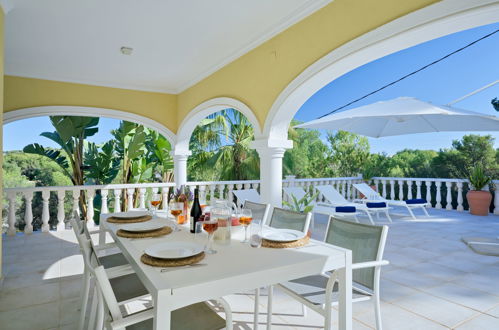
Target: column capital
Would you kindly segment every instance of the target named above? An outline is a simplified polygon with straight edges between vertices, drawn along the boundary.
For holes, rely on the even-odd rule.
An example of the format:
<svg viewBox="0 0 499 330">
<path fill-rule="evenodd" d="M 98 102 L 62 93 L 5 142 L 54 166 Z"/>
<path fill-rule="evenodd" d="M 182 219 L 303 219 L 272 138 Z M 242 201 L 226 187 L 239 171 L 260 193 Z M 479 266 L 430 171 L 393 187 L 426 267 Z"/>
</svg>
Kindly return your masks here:
<svg viewBox="0 0 499 330">
<path fill-rule="evenodd" d="M 266 156 L 277 157 L 282 158 L 286 150 L 293 148 L 293 140 L 283 140 L 263 139 L 259 139 L 251 142 L 250 147 L 256 150 L 262 156 Z"/>
<path fill-rule="evenodd" d="M 176 157 L 183 157 L 188 158 L 193 153 L 189 150 L 181 150 L 173 149 L 170 153 L 171 156 L 175 158 Z"/>
</svg>

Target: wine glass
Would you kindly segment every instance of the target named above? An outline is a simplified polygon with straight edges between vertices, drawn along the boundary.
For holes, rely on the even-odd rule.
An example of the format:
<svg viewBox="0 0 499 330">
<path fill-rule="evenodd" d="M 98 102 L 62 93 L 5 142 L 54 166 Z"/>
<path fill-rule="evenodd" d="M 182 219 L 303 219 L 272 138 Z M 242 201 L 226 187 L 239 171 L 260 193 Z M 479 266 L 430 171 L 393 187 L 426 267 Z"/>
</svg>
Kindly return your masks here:
<svg viewBox="0 0 499 330">
<path fill-rule="evenodd" d="M 175 231 L 179 231 L 177 224 L 179 223 L 179 216 L 182 214 L 184 205 L 183 204 L 183 203 L 174 202 L 172 201 L 169 206 L 170 212 L 175 218 L 175 222 L 174 220 L 175 226 Z"/>
<path fill-rule="evenodd" d="M 153 215 L 154 217 L 157 213 L 158 208 L 161 203 L 161 194 L 154 193 L 156 194 L 152 194 L 150 203 L 153 209 Z"/>
<path fill-rule="evenodd" d="M 214 232 L 218 229 L 218 220 L 214 218 L 210 218 L 206 219 L 203 222 L 203 228 L 207 233 L 208 231 L 208 239 L 207 243 L 205 247 L 205 252 L 208 254 L 214 254 L 218 252 L 212 248 Z"/>
<path fill-rule="evenodd" d="M 240 215 L 239 219 L 239 223 L 245 228 L 244 241 L 243 239 L 242 243 L 247 243 L 249 242 L 247 232 L 248 227 L 252 221 L 252 213 L 250 209 L 242 209 Z"/>
</svg>

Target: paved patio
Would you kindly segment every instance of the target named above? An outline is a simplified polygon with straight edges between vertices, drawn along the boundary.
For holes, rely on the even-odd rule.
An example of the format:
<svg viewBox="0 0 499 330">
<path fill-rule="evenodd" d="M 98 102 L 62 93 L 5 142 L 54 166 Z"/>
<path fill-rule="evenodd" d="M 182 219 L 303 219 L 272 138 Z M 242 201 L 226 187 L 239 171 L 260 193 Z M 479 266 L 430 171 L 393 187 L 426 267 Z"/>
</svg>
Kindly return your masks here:
<svg viewBox="0 0 499 330">
<path fill-rule="evenodd" d="M 391 264 L 382 271 L 381 299 L 384 329 L 499 329 L 499 257 L 492 257 L 475 254 L 460 241 L 462 235 L 499 236 L 499 216 L 475 217 L 465 212 L 430 210 L 432 218 L 414 221 L 404 216 L 395 216 L 389 231 L 385 257 Z M 78 301 L 82 263 L 72 230 L 47 234 L 19 235 L 15 237 L 4 237 L 3 257 L 5 276 L 0 292 L 0 326 L 3 330 L 14 329 L 75 329 L 78 315 Z M 300 304 L 276 291 L 274 311 L 274 329 L 321 329 L 322 317 L 312 311 L 308 311 L 306 316 L 302 316 Z M 233 309 L 236 329 L 252 329 L 252 319 L 253 297 L 250 292 L 227 297 Z M 374 315 L 371 301 L 354 305 L 354 329 L 372 329 L 374 325 Z M 322 239 L 325 227 L 325 217 L 316 217 L 314 236 Z M 261 312 L 265 311 L 266 298 L 262 298 Z M 265 321 L 265 314 L 261 314 L 262 328 Z"/>
</svg>

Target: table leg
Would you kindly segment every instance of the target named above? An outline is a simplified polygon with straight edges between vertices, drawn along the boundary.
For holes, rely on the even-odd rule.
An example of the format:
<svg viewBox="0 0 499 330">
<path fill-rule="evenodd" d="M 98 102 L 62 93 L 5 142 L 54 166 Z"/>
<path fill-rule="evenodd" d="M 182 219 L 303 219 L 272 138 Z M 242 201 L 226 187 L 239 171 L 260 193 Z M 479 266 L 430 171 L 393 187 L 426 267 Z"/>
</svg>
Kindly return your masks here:
<svg viewBox="0 0 499 330">
<path fill-rule="evenodd" d="M 154 306 L 155 314 L 154 312 L 153 329 L 156 330 L 171 330 L 171 309 L 168 305 L 168 301 L 172 296 L 165 293 L 160 292 L 156 298 Z"/>
<path fill-rule="evenodd" d="M 339 289 L 339 330 L 352 330 L 352 280 L 351 257 L 351 253 L 349 250 L 346 254 L 346 264 L 344 268 L 338 269 Z"/>
</svg>

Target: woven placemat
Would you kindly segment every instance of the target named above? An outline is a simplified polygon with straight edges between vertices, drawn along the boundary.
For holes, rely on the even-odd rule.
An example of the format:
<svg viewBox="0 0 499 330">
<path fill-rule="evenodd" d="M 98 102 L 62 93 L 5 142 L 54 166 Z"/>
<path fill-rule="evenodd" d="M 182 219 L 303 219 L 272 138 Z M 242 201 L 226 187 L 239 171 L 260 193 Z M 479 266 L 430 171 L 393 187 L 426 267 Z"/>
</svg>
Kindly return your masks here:
<svg viewBox="0 0 499 330">
<path fill-rule="evenodd" d="M 161 259 L 152 257 L 144 253 L 141 257 L 141 261 L 145 264 L 152 266 L 159 267 L 171 267 L 184 266 L 194 264 L 199 262 L 204 259 L 206 253 L 202 252 L 198 254 L 190 257 L 178 259 Z"/>
<path fill-rule="evenodd" d="M 280 242 L 263 239 L 262 242 L 262 247 L 273 248 L 294 248 L 304 246 L 309 243 L 309 238 L 310 237 L 306 236 L 305 237 L 295 241 L 287 242 Z"/>
<path fill-rule="evenodd" d="M 118 236 L 128 238 L 140 238 L 157 237 L 167 235 L 171 233 L 173 231 L 171 227 L 167 226 L 157 229 L 148 231 L 136 232 L 127 231 L 122 229 L 119 229 L 116 233 Z"/>
<path fill-rule="evenodd" d="M 146 216 L 136 217 L 138 218 L 125 219 L 112 217 L 112 216 L 107 218 L 106 221 L 110 223 L 135 223 L 148 221 L 152 219 L 152 216 L 148 215 L 144 215 Z"/>
</svg>

